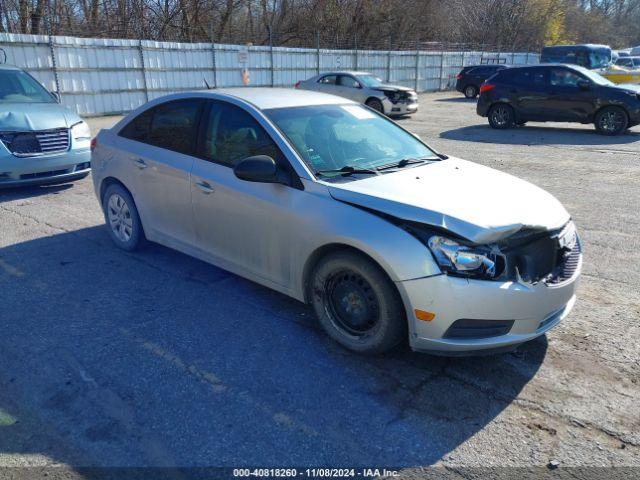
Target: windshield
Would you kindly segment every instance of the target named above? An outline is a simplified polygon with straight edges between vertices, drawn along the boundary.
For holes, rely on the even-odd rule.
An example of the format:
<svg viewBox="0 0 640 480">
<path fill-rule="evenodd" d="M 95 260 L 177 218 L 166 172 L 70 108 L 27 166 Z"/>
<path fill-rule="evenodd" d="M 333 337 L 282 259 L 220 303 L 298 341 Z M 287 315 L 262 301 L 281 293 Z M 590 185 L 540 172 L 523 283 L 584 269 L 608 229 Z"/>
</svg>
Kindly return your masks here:
<svg viewBox="0 0 640 480">
<path fill-rule="evenodd" d="M 599 85 L 608 86 L 614 86 L 615 84 L 601 75 L 591 70 L 578 66 L 574 66 L 574 68 L 595 83 Z"/>
<path fill-rule="evenodd" d="M 265 112 L 284 134 L 313 172 L 341 170 L 341 168 L 368 169 L 390 165 L 404 159 L 438 158 L 434 152 L 412 135 L 385 118 L 359 105 L 322 105 L 316 106 L 272 109 Z M 321 173 L 324 178 L 341 177 L 341 172 Z"/>
<path fill-rule="evenodd" d="M 55 100 L 35 79 L 25 72 L 20 70 L 0 70 L 0 103 L 55 103 Z"/>
<path fill-rule="evenodd" d="M 373 75 L 358 75 L 357 78 L 361 83 L 368 87 L 377 87 L 383 85 L 383 81 L 380 78 Z"/>
<path fill-rule="evenodd" d="M 594 69 L 603 68 L 607 67 L 611 63 L 612 59 L 610 51 L 603 50 L 594 50 L 589 52 L 589 63 L 590 67 Z"/>
</svg>

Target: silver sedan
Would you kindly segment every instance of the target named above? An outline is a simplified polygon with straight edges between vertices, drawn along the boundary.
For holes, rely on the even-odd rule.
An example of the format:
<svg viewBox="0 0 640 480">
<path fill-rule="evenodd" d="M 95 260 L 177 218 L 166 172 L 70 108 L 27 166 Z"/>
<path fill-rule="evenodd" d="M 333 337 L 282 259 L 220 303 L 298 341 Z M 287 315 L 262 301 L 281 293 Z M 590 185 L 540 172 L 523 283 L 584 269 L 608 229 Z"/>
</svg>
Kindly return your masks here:
<svg viewBox="0 0 640 480">
<path fill-rule="evenodd" d="M 379 112 L 389 116 L 402 116 L 414 113 L 418 110 L 418 97 L 415 91 L 403 86 L 384 83 L 381 79 L 367 72 L 347 71 L 322 73 L 304 81 L 298 82 L 295 87 L 301 89 L 322 92 L 347 98 L 368 106 Z"/>
<path fill-rule="evenodd" d="M 92 159 L 94 188 L 102 206 L 111 238 L 120 249 L 135 250 L 148 241 L 159 242 L 312 305 L 325 332 L 350 350 L 370 354 L 383 352 L 407 340 L 414 350 L 448 354 L 505 350 L 544 334 L 567 316 L 573 305 L 582 259 L 579 237 L 567 211 L 554 197 L 530 183 L 495 170 L 439 153 L 384 116 L 354 102 L 326 94 L 301 91 L 247 88 L 171 95 L 146 104 L 97 136 Z"/>
</svg>

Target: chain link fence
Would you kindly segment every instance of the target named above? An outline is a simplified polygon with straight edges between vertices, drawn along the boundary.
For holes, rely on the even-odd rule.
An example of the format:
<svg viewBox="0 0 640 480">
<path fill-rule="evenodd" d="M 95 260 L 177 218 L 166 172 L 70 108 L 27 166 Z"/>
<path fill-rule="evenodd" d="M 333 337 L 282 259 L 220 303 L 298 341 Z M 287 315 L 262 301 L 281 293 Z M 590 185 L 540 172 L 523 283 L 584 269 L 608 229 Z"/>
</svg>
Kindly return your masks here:
<svg viewBox="0 0 640 480">
<path fill-rule="evenodd" d="M 314 47 L 287 47 L 270 45 L 161 42 L 146 40 L 88 38 L 0 33 L 0 47 L 6 52 L 7 62 L 28 71 L 50 90 L 58 93 L 63 103 L 83 115 L 92 116 L 125 113 L 156 97 L 175 92 L 239 86 L 291 87 L 297 82 L 324 71 L 335 70 L 358 70 L 371 72 L 387 82 L 411 87 L 420 92 L 453 89 L 456 75 L 463 66 L 490 63 L 521 64 L 538 63 L 538 54 L 517 52 L 503 52 L 464 45 L 425 44 L 415 43 L 412 49 L 391 49 L 325 48 L 318 33 Z"/>
</svg>

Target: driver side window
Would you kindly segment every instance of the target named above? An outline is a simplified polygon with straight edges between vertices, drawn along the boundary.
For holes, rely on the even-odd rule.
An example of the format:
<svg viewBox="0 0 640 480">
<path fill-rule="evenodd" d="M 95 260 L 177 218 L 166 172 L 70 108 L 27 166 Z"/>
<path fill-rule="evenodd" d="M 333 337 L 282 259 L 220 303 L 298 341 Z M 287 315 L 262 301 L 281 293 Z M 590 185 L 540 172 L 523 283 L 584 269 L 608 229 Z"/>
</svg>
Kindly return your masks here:
<svg viewBox="0 0 640 480">
<path fill-rule="evenodd" d="M 550 73 L 550 83 L 552 86 L 577 87 L 578 81 L 583 78 L 579 75 L 566 69 L 558 68 L 553 68 Z"/>
<path fill-rule="evenodd" d="M 211 103 L 207 118 L 206 130 L 204 134 L 202 149 L 202 156 L 206 159 L 233 168 L 244 158 L 257 155 L 266 155 L 271 157 L 277 162 L 281 162 L 281 152 L 269 135 L 249 113 L 229 103 L 216 101 Z"/>
<path fill-rule="evenodd" d="M 351 88 L 360 88 L 360 85 L 358 81 L 354 78 L 350 76 L 345 75 L 341 75 L 338 79 L 339 81 L 339 85 Z"/>
</svg>

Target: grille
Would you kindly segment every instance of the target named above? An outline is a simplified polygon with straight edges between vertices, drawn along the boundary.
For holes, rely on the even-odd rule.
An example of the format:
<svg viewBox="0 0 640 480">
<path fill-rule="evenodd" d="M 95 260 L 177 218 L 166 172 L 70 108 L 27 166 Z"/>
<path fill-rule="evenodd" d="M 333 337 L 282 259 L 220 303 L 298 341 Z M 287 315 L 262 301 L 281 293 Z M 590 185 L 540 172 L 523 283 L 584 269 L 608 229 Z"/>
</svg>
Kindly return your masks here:
<svg viewBox="0 0 640 480">
<path fill-rule="evenodd" d="M 37 156 L 54 154 L 63 152 L 68 150 L 70 141 L 68 128 L 33 132 L 23 132 L 3 135 L 3 142 L 12 154 L 20 157 Z"/>
<path fill-rule="evenodd" d="M 448 328 L 443 337 L 451 339 L 473 339 L 486 338 L 504 335 L 510 331 L 514 323 L 514 320 L 489 320 L 467 319 L 458 319 Z"/>
</svg>

